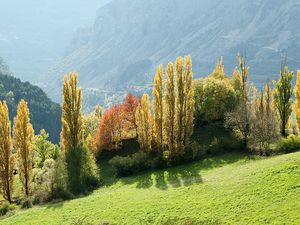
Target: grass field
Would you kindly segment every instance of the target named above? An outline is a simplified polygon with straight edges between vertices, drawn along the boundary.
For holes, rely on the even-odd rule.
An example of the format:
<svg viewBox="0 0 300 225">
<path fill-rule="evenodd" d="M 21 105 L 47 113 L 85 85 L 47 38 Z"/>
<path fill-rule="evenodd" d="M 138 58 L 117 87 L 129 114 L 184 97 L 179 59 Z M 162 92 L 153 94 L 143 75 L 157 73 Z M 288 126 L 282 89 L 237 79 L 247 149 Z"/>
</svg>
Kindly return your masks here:
<svg viewBox="0 0 300 225">
<path fill-rule="evenodd" d="M 300 224 L 300 152 L 296 153 L 268 158 L 255 158 L 235 153 L 209 158 L 193 163 L 169 169 L 146 173 L 138 176 L 120 179 L 110 183 L 106 186 L 94 191 L 91 195 L 73 200 L 40 206 L 27 210 L 17 210 L 15 215 L 1 220 L 0 224 L 39 224 L 100 224 L 106 222 L 110 224 L 281 224 Z"/>
</svg>

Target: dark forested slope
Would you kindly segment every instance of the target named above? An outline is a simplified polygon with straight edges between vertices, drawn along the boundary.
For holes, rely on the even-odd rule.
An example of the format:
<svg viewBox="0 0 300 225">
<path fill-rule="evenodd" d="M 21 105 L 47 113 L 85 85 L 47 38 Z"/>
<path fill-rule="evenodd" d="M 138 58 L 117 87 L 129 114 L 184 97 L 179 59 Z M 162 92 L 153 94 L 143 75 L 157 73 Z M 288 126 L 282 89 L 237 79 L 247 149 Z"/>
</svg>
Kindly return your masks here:
<svg viewBox="0 0 300 225">
<path fill-rule="evenodd" d="M 39 130 L 44 129 L 48 132 L 52 141 L 58 143 L 59 139 L 59 135 L 61 127 L 61 109 L 59 105 L 52 102 L 42 90 L 38 87 L 33 85 L 28 82 L 21 82 L 21 80 L 16 78 L 12 76 L 6 64 L 0 59 L 0 100 L 6 100 L 9 108 L 9 112 L 11 121 L 12 121 L 16 114 L 17 108 L 19 101 L 23 98 L 27 101 L 29 106 L 30 112 L 31 121 L 35 130 L 35 132 L 39 132 Z"/>
</svg>

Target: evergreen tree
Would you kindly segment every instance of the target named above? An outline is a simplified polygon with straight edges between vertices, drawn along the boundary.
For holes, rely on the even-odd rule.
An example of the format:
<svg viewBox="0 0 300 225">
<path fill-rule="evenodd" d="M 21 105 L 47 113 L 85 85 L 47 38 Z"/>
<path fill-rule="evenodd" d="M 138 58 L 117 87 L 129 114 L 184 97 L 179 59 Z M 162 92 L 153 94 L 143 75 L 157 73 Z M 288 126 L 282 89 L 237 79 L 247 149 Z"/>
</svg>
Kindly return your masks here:
<svg viewBox="0 0 300 225">
<path fill-rule="evenodd" d="M 64 78 L 63 87 L 62 110 L 62 120 L 61 143 L 62 149 L 65 153 L 71 148 L 75 148 L 82 144 L 84 139 L 83 116 L 81 111 L 82 103 L 82 90 L 77 88 L 77 74 L 70 73 L 69 80 L 66 75 Z"/>
<path fill-rule="evenodd" d="M 300 70 L 297 71 L 297 76 L 295 88 L 295 97 L 294 110 L 296 117 L 298 128 L 299 130 L 300 128 Z"/>
<path fill-rule="evenodd" d="M 0 184 L 3 197 L 11 203 L 12 201 L 13 184 L 14 178 L 13 172 L 14 168 L 14 164 L 15 162 L 14 157 L 12 153 L 11 132 L 11 127 L 9 117 L 7 104 L 4 100 L 3 104 L 0 100 L 0 177 L 1 181 Z"/>
<path fill-rule="evenodd" d="M 160 153 L 163 149 L 163 79 L 164 75 L 163 68 L 162 64 L 160 64 L 157 69 L 157 71 L 154 80 L 154 85 L 152 94 L 153 96 L 152 108 L 153 112 L 153 137 L 155 145 L 155 146 L 158 150 Z"/>
<path fill-rule="evenodd" d="M 151 151 L 152 133 L 151 117 L 150 106 L 150 99 L 148 95 L 149 94 L 144 94 L 141 100 L 141 104 L 137 107 L 136 114 L 137 133 L 138 137 L 138 141 L 141 149 L 147 152 Z"/>
<path fill-rule="evenodd" d="M 280 131 L 282 136 L 286 137 L 287 135 L 287 127 L 290 115 L 291 115 L 292 109 L 292 101 L 291 99 L 293 91 L 292 84 L 293 75 L 293 71 L 290 71 L 287 65 L 282 65 L 280 72 L 280 77 L 278 81 L 273 81 L 274 83 L 273 98 L 273 106 L 278 114 L 280 121 Z"/>
<path fill-rule="evenodd" d="M 176 139 L 175 134 L 175 89 L 174 72 L 174 68 L 172 63 L 167 64 L 166 77 L 166 85 L 164 97 L 164 112 L 163 125 L 164 139 L 164 143 L 166 143 L 168 151 L 173 152 L 175 149 L 175 143 Z"/>
<path fill-rule="evenodd" d="M 32 126 L 30 122 L 29 111 L 28 107 L 26 102 L 22 99 L 19 104 L 17 111 L 17 115 L 14 121 L 14 145 L 16 150 L 17 150 L 19 170 L 19 176 L 25 192 L 27 197 L 30 193 L 31 189 L 32 169 L 32 142 L 34 135 L 34 131 Z"/>
</svg>

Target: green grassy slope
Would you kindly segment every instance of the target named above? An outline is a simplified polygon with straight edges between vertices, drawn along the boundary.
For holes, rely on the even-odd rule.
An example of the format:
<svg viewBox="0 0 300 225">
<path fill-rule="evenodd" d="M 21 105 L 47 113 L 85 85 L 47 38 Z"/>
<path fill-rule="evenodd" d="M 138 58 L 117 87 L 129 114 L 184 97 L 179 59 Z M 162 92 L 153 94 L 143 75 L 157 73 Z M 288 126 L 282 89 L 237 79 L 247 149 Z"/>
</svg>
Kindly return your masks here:
<svg viewBox="0 0 300 225">
<path fill-rule="evenodd" d="M 266 159 L 258 158 L 254 159 L 247 156 L 233 153 L 221 156 L 205 159 L 195 163 L 184 165 L 166 170 L 157 171 L 138 176 L 118 180 L 108 186 L 100 188 L 88 196 L 69 201 L 37 207 L 28 210 L 18 211 L 11 217 L 3 219 L 0 224 L 100 224 L 105 221 L 111 224 L 300 224 L 300 152 Z"/>
</svg>

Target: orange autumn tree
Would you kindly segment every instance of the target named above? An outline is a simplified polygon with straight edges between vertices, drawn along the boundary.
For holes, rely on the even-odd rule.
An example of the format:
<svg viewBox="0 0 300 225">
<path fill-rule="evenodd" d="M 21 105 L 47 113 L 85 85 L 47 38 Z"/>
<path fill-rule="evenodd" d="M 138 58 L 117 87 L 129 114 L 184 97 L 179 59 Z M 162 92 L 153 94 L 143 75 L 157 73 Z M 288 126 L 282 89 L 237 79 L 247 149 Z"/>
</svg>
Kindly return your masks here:
<svg viewBox="0 0 300 225">
<path fill-rule="evenodd" d="M 96 135 L 97 145 L 99 149 L 101 147 L 108 150 L 116 149 L 120 148 L 123 132 L 124 125 L 123 124 L 123 109 L 122 105 L 118 104 L 116 104 L 106 111 L 103 115 L 98 131 Z"/>
<path fill-rule="evenodd" d="M 127 132 L 131 131 L 129 130 L 134 130 L 136 135 L 137 124 L 136 123 L 135 113 L 137 108 L 140 103 L 141 100 L 140 97 L 134 96 L 133 94 L 129 93 L 126 97 L 123 103 L 122 102 L 123 114 L 122 112 L 124 123 L 126 133 Z"/>
</svg>

